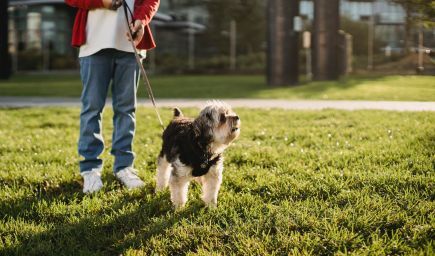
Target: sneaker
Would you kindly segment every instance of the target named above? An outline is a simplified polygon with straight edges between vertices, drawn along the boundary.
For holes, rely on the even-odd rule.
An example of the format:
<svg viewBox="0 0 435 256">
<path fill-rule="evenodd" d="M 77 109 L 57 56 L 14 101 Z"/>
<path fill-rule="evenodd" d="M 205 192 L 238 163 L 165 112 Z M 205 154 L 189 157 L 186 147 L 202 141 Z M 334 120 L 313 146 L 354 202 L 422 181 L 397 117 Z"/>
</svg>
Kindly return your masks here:
<svg viewBox="0 0 435 256">
<path fill-rule="evenodd" d="M 145 184 L 139 177 L 136 170 L 131 167 L 126 167 L 115 173 L 116 178 L 126 187 L 129 189 L 133 189 L 143 187 Z"/>
<path fill-rule="evenodd" d="M 81 172 L 81 176 L 82 176 L 84 180 L 83 189 L 83 193 L 87 194 L 96 192 L 102 188 L 103 184 L 101 178 L 101 172 L 97 169 L 92 169 L 91 171 L 87 171 Z"/>
</svg>

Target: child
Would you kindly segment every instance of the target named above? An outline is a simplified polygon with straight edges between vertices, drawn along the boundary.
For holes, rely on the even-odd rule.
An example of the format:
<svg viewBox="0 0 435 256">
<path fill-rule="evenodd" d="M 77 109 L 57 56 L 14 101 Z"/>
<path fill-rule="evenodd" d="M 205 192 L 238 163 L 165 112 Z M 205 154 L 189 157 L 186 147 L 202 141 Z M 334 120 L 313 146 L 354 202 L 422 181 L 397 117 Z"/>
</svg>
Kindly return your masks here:
<svg viewBox="0 0 435 256">
<path fill-rule="evenodd" d="M 81 98 L 82 105 L 80 117 L 80 134 L 78 146 L 78 152 L 83 158 L 80 162 L 80 172 L 84 180 L 83 193 L 92 193 L 101 189 L 103 185 L 101 178 L 103 163 L 99 157 L 105 147 L 102 135 L 102 112 L 105 104 L 109 86 L 111 82 L 112 102 L 114 114 L 113 119 L 112 154 L 115 158 L 113 170 L 117 179 L 129 189 L 142 187 L 144 183 L 138 176 L 133 164 L 135 155 L 132 149 L 132 144 L 135 132 L 135 119 L 137 83 L 139 76 L 139 68 L 136 62 L 131 43 L 126 35 L 128 29 L 122 5 L 122 0 L 64 0 L 68 5 L 78 8 L 73 28 L 72 45 L 80 48 L 79 52 L 80 70 L 83 86 Z M 135 36 L 132 41 L 138 50 L 147 50 L 155 47 L 149 24 L 159 5 L 159 0 L 125 0 L 133 13 L 133 24 L 129 24 Z"/>
</svg>

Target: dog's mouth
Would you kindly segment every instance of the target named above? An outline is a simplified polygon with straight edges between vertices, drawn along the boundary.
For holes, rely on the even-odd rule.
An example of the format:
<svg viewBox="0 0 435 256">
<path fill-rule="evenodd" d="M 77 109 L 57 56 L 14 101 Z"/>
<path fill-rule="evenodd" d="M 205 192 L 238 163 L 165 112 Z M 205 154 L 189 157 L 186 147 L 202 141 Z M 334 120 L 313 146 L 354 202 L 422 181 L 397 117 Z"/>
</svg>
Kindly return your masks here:
<svg viewBox="0 0 435 256">
<path fill-rule="evenodd" d="M 231 132 L 233 133 L 236 132 L 240 130 L 240 124 L 236 124 L 231 128 Z"/>
<path fill-rule="evenodd" d="M 238 117 L 236 115 L 236 119 L 234 119 L 231 126 L 232 126 L 231 131 L 233 133 L 234 133 L 240 130 L 241 123 Z"/>
</svg>

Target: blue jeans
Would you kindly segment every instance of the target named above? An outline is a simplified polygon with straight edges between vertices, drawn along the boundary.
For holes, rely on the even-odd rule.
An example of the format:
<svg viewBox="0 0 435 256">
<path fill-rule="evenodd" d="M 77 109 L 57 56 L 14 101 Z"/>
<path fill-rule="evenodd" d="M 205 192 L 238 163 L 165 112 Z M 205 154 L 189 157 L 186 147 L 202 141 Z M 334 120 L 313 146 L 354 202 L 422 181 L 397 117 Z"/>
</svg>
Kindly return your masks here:
<svg viewBox="0 0 435 256">
<path fill-rule="evenodd" d="M 112 104 L 114 113 L 113 120 L 113 125 L 112 148 L 111 153 L 115 158 L 113 171 L 116 172 L 125 167 L 133 166 L 135 155 L 132 149 L 132 144 L 135 132 L 136 123 L 135 114 L 137 99 L 136 101 L 137 84 L 139 76 L 139 69 L 133 53 L 124 52 L 113 49 L 104 49 L 92 55 L 80 58 L 80 69 L 83 86 L 81 98 L 82 105 L 80 117 L 80 134 L 78 146 L 78 152 L 84 159 L 80 161 L 80 172 L 87 171 L 94 169 L 102 170 L 103 162 L 99 157 L 104 149 L 104 142 L 102 134 L 102 114 L 105 104 L 110 82 L 112 82 L 111 88 L 112 96 Z"/>
</svg>

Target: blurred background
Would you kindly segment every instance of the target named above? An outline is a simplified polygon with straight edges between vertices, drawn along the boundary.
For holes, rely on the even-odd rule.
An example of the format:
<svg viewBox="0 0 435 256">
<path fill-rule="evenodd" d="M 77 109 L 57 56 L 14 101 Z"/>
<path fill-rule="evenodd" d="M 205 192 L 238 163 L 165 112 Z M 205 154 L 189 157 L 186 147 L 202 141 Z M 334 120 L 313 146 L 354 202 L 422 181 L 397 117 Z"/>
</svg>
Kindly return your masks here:
<svg viewBox="0 0 435 256">
<path fill-rule="evenodd" d="M 372 73 L 389 74 L 435 74 L 435 21 L 435 2 L 426 0 L 203 0 L 162 0 L 159 11 L 151 24 L 158 46 L 155 50 L 150 51 L 145 64 L 153 74 L 226 74 L 230 73 L 247 74 L 266 74 L 268 83 L 272 85 L 298 84 L 302 79 L 333 80 L 343 75 Z M 77 50 L 70 46 L 72 30 L 76 10 L 64 4 L 63 0 L 1 0 L 1 77 L 5 78 L 23 72 L 73 71 L 78 69 Z"/>
</svg>

